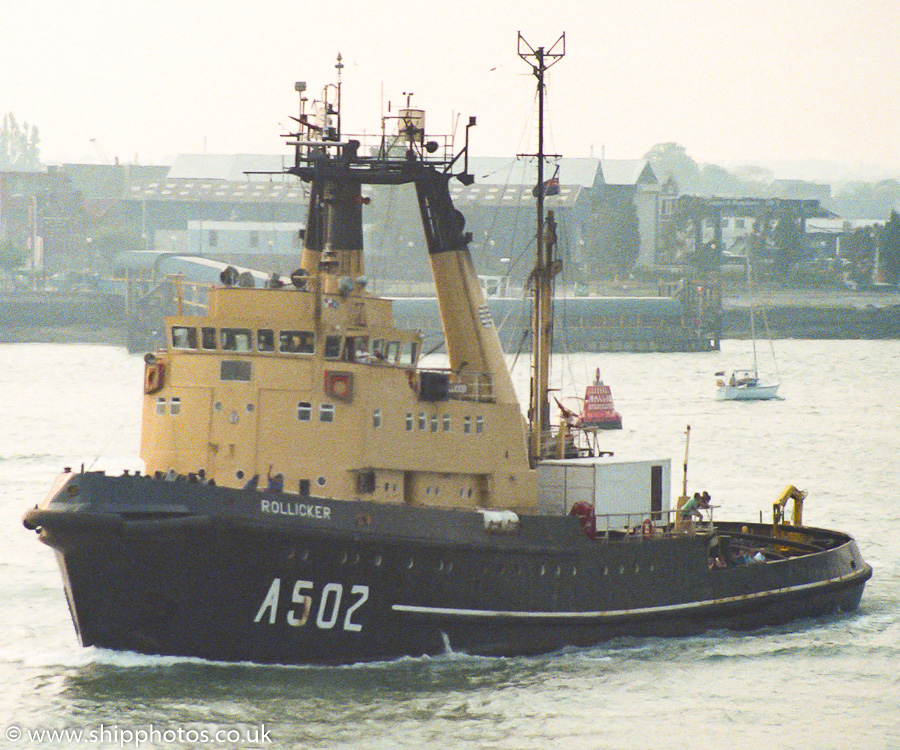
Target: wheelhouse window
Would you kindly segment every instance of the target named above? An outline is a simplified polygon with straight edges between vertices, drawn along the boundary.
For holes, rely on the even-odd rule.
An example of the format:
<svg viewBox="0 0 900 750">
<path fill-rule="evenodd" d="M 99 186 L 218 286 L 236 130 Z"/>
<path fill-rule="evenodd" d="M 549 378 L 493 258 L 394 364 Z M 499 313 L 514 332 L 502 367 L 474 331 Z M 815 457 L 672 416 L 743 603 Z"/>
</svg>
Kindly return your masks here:
<svg viewBox="0 0 900 750">
<path fill-rule="evenodd" d="M 321 404 L 319 411 L 319 421 L 325 423 L 330 423 L 334 422 L 335 408 L 333 404 Z"/>
<path fill-rule="evenodd" d="M 270 329 L 259 329 L 257 332 L 257 347 L 260 352 L 270 352 L 274 351 L 274 332 Z"/>
<path fill-rule="evenodd" d="M 480 415 L 476 417 L 475 424 L 475 428 L 476 433 L 483 433 L 484 427 L 484 417 Z"/>
<path fill-rule="evenodd" d="M 382 413 L 381 409 L 374 409 L 373 414 L 373 427 L 377 428 L 381 427 L 382 423 Z"/>
<path fill-rule="evenodd" d="M 412 431 L 414 425 L 413 412 L 407 412 L 405 420 L 406 431 Z"/>
<path fill-rule="evenodd" d="M 463 417 L 463 430 L 464 434 L 469 434 L 471 431 L 471 417 L 467 415 Z"/>
<path fill-rule="evenodd" d="M 221 328 L 221 335 L 222 349 L 228 351 L 247 352 L 251 352 L 251 345 L 252 335 L 250 330 L 242 328 Z"/>
<path fill-rule="evenodd" d="M 166 411 L 167 400 L 162 397 L 158 397 L 156 403 L 156 411 L 157 415 L 165 415 Z"/>
<path fill-rule="evenodd" d="M 392 341 L 386 344 L 385 357 L 388 362 L 395 364 L 398 362 L 399 356 L 399 351 L 400 343 L 396 341 Z"/>
<path fill-rule="evenodd" d="M 311 420 L 312 414 L 312 405 L 308 402 L 299 402 L 297 406 L 297 417 L 299 421 L 307 422 Z"/>
<path fill-rule="evenodd" d="M 451 427 L 451 418 L 449 414 L 443 414 L 443 431 L 450 431 Z"/>
<path fill-rule="evenodd" d="M 363 336 L 351 337 L 345 337 L 342 359 L 348 361 L 363 362 L 367 362 L 371 361 L 371 356 L 369 353 L 369 342 L 368 337 Z"/>
<path fill-rule="evenodd" d="M 181 406 L 181 401 L 180 397 L 172 397 L 170 404 L 170 414 L 174 416 L 179 415 Z"/>
<path fill-rule="evenodd" d="M 197 331 L 195 327 L 177 326 L 172 326 L 172 344 L 175 349 L 197 349 Z"/>
<path fill-rule="evenodd" d="M 204 350 L 215 350 L 217 347 L 217 329 L 213 327 L 203 327 L 201 330 L 201 345 Z"/>
<path fill-rule="evenodd" d="M 283 353 L 313 354 L 315 350 L 315 333 L 308 331 L 290 330 L 280 331 L 279 340 L 279 351 Z"/>
<path fill-rule="evenodd" d="M 418 417 L 418 430 L 426 430 L 426 416 L 425 412 L 419 412 Z"/>
</svg>

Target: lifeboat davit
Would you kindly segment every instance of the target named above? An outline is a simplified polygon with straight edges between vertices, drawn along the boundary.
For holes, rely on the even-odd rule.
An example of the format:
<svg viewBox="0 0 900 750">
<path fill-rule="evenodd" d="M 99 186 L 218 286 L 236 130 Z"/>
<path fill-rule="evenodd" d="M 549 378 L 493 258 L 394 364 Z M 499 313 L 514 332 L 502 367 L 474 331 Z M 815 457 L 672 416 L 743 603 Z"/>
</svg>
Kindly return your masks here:
<svg viewBox="0 0 900 750">
<path fill-rule="evenodd" d="M 594 383 L 587 386 L 585 392 L 583 409 L 578 418 L 577 426 L 582 428 L 603 429 L 622 429 L 622 416 L 615 410 L 610 387 L 602 382 L 598 367 Z"/>
</svg>

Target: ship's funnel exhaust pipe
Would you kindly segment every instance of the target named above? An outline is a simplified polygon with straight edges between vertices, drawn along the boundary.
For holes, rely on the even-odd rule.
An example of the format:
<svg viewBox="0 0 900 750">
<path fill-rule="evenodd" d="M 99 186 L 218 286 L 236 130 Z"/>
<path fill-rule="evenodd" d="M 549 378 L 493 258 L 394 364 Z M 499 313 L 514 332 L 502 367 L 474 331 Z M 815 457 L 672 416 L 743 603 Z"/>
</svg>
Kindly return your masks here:
<svg viewBox="0 0 900 750">
<path fill-rule="evenodd" d="M 311 275 L 318 275 L 322 269 L 337 276 L 359 277 L 363 274 L 363 237 L 362 206 L 369 201 L 362 197 L 361 184 L 357 182 L 339 182 L 324 180 L 313 182 L 310 198 L 306 232 L 301 265 Z"/>
</svg>

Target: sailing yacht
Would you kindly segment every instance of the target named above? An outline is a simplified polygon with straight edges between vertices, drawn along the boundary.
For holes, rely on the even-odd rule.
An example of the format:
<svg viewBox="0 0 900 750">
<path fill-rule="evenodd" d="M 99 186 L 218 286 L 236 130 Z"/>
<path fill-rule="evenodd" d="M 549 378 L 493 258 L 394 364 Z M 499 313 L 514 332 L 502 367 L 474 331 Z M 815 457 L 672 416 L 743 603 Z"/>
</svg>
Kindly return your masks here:
<svg viewBox="0 0 900 750">
<path fill-rule="evenodd" d="M 780 384 L 777 380 L 773 382 L 765 381 L 759 377 L 758 361 L 756 339 L 755 306 L 752 294 L 751 267 L 749 256 L 746 261 L 746 274 L 749 303 L 753 362 L 751 368 L 734 369 L 725 381 L 726 371 L 716 372 L 717 380 L 716 400 L 769 400 L 778 398 L 778 389 Z"/>
</svg>

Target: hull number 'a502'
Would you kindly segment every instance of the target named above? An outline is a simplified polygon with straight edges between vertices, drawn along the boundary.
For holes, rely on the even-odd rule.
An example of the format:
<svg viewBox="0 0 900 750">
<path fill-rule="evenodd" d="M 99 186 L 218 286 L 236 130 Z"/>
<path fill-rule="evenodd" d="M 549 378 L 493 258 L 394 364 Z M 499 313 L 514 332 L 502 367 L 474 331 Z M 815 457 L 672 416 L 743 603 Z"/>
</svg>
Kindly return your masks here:
<svg viewBox="0 0 900 750">
<path fill-rule="evenodd" d="M 314 620 L 315 626 L 326 631 L 332 629 L 337 625 L 343 610 L 342 628 L 346 631 L 357 632 L 362 631 L 362 625 L 352 619 L 369 598 L 369 587 L 365 585 L 354 585 L 349 589 L 348 601 L 344 602 L 344 585 L 331 582 L 324 585 L 319 595 Z M 293 586 L 289 605 L 285 612 L 285 619 L 288 625 L 295 627 L 303 627 L 309 622 L 315 603 L 315 586 L 313 582 L 305 580 L 296 580 Z M 278 619 L 281 589 L 281 578 L 274 578 L 262 603 L 254 619 L 255 623 L 265 622 L 274 625 Z"/>
</svg>

